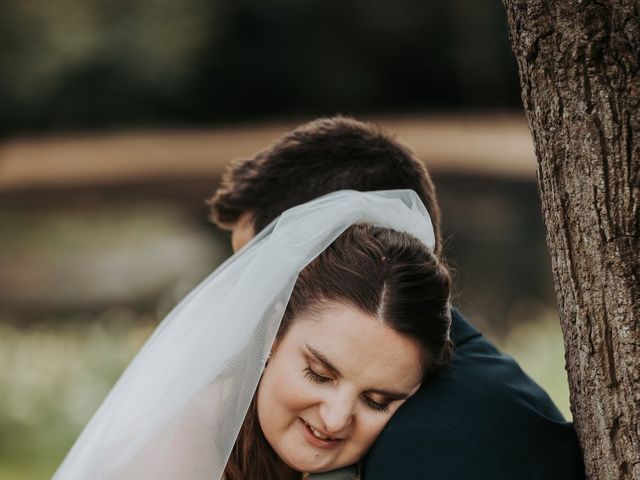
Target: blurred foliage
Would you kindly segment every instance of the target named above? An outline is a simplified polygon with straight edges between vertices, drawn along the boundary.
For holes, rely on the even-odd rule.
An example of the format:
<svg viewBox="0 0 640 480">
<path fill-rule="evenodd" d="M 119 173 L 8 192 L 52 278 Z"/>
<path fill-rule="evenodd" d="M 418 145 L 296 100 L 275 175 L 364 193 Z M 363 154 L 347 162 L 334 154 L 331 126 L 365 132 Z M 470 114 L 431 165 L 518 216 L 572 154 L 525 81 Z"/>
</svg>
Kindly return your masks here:
<svg viewBox="0 0 640 480">
<path fill-rule="evenodd" d="M 197 56 L 207 43 L 213 19 L 211 4 L 205 0 L 138 0 L 118 1 L 90 0 L 79 2 L 73 0 L 0 2 L 0 101 L 3 106 L 1 120 L 3 127 L 12 130 L 47 128 L 55 126 L 79 126 L 108 124 L 117 119 L 140 120 L 170 106 L 163 103 L 179 99 L 192 75 Z"/>
<path fill-rule="evenodd" d="M 262 2 L 257 0 L 135 0 L 123 1 L 23 0 L 0 2 L 0 128 L 12 132 L 76 128 L 95 128 L 129 125 L 195 124 L 231 119 L 292 114 L 360 113 L 366 111 L 512 107 L 520 104 L 516 70 L 509 48 L 504 11 L 499 0 L 450 0 L 446 2 L 407 0 L 315 0 Z"/>
</svg>

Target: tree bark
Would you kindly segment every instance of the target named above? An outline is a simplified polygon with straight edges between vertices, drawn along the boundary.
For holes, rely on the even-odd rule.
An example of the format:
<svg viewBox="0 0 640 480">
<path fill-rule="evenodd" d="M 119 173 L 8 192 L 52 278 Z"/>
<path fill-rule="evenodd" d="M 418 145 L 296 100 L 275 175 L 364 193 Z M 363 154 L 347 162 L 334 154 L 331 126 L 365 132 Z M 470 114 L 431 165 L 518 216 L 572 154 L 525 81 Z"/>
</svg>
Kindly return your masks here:
<svg viewBox="0 0 640 480">
<path fill-rule="evenodd" d="M 518 63 L 523 100 L 538 159 L 538 180 L 560 316 L 564 335 L 573 417 L 583 451 L 588 477 L 592 479 L 640 479 L 640 88 L 640 2 L 636 0 L 503 0 L 506 7 L 513 50 Z"/>
</svg>

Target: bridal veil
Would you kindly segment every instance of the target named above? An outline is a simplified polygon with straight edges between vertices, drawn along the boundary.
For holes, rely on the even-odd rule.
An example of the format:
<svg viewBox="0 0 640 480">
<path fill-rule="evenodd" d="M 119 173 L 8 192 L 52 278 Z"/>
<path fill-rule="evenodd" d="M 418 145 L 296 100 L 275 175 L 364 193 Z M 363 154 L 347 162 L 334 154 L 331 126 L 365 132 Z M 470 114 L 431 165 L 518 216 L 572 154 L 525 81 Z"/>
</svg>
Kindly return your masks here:
<svg viewBox="0 0 640 480">
<path fill-rule="evenodd" d="M 372 192 L 340 191 L 288 210 L 204 280 L 169 313 L 133 360 L 83 431 L 54 476 L 54 480 L 112 480 L 155 479 L 207 480 L 220 479 L 258 382 L 298 273 L 351 224 L 368 223 L 410 233 L 432 249 L 434 245 L 434 234 L 429 215 L 417 195 L 409 190 Z"/>
</svg>

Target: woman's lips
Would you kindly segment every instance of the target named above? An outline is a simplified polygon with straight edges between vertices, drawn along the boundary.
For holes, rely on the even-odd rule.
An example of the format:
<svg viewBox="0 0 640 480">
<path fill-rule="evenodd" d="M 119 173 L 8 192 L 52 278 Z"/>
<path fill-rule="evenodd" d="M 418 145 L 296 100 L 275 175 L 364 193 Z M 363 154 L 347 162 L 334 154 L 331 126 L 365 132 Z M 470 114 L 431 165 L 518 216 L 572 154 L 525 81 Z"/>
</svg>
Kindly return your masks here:
<svg viewBox="0 0 640 480">
<path fill-rule="evenodd" d="M 303 434 L 308 443 L 320 448 L 331 448 L 337 446 L 345 439 L 329 437 L 323 433 L 316 430 L 309 424 L 303 420 L 299 418 Z M 320 435 L 327 438 L 321 438 L 316 435 Z"/>
</svg>

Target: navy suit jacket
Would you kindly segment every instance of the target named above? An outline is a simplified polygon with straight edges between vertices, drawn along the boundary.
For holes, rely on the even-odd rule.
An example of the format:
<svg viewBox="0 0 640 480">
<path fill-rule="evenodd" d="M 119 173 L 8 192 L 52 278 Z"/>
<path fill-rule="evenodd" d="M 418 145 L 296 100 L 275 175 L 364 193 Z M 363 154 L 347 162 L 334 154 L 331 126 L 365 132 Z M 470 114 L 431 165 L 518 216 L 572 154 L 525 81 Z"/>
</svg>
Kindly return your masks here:
<svg viewBox="0 0 640 480">
<path fill-rule="evenodd" d="M 537 479 L 544 480 L 585 478 L 574 426 L 565 420 L 546 393 L 522 371 L 514 360 L 498 351 L 458 312 L 453 310 L 452 336 L 456 350 L 451 364 L 426 380 L 420 390 L 397 411 L 378 438 L 364 462 L 365 480 L 401 480 L 512 479 Z"/>
</svg>

